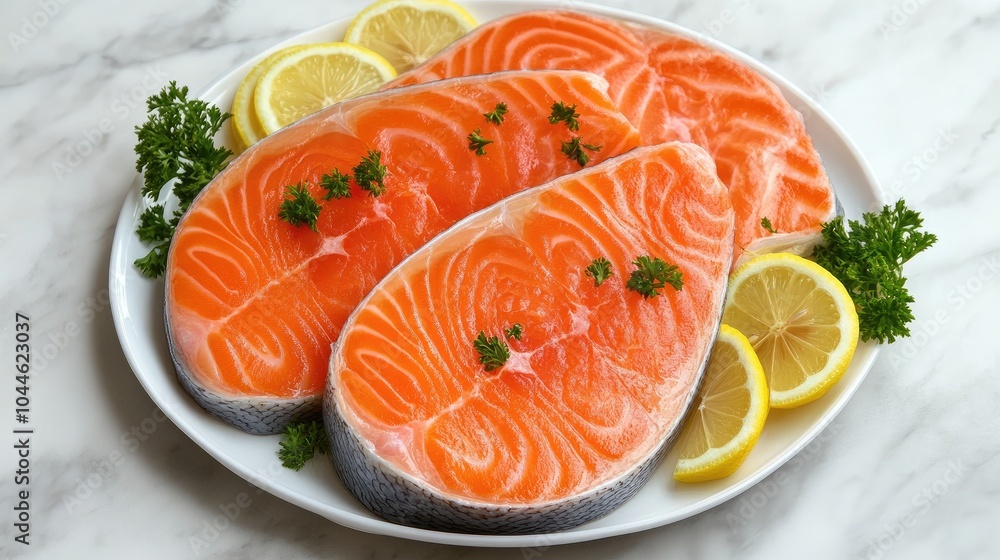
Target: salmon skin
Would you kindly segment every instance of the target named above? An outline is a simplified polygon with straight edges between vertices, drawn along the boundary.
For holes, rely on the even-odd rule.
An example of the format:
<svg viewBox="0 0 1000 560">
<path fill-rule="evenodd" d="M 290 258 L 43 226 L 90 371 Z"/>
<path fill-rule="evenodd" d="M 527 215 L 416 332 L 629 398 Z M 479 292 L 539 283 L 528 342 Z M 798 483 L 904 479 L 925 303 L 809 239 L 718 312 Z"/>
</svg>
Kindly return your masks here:
<svg viewBox="0 0 1000 560">
<path fill-rule="evenodd" d="M 564 530 L 607 514 L 636 493 L 649 477 L 674 438 L 696 391 L 719 326 L 733 248 L 734 223 L 731 202 L 708 154 L 695 144 L 671 143 L 639 149 L 511 197 L 456 224 L 407 258 L 381 281 L 350 316 L 332 354 L 323 416 L 332 445 L 332 460 L 345 486 L 369 509 L 390 521 L 429 529 L 479 533 L 521 534 Z M 667 285 L 660 295 L 647 299 L 626 287 L 634 259 L 645 254 L 677 265 L 684 278 L 680 292 Z M 480 363 L 473 342 L 479 332 L 505 340 L 511 354 L 504 365 L 489 372 Z M 597 256 L 610 260 L 612 275 L 599 286 L 584 271 Z M 520 340 L 504 333 L 516 322 L 524 328 Z"/>
<path fill-rule="evenodd" d="M 319 414 L 321 396 L 328 370 L 331 345 L 356 303 L 398 262 L 456 221 L 509 195 L 580 169 L 580 164 L 562 153 L 561 143 L 572 136 L 565 126 L 548 123 L 549 108 L 556 100 L 579 105 L 582 137 L 603 148 L 591 154 L 593 164 L 640 145 L 636 130 L 611 102 L 603 77 L 576 71 L 527 71 L 456 79 L 379 93 L 340 103 L 273 134 L 247 150 L 205 188 L 178 225 L 168 256 L 165 292 L 165 313 L 169 345 L 180 383 L 205 410 L 245 431 L 258 434 L 278 433 L 291 421 Z M 305 182 L 314 198 L 322 200 L 321 177 L 335 169 L 348 174 L 370 150 L 378 151 L 387 170 L 384 195 L 374 198 L 351 182 L 351 197 L 324 201 L 316 232 L 281 221 L 278 216 L 286 186 Z M 477 128 L 492 141 L 481 156 L 470 150 L 468 135 Z M 503 125 L 496 126 L 483 117 L 501 101 L 509 106 Z"/>
<path fill-rule="evenodd" d="M 593 71 L 608 79 L 612 99 L 639 129 L 645 145 L 675 140 L 697 143 L 712 155 L 721 179 L 729 188 L 736 217 L 735 258 L 779 250 L 807 253 L 820 238 L 821 224 L 835 216 L 837 209 L 835 193 L 801 117 L 772 82 L 730 56 L 704 44 L 660 30 L 608 18 L 571 11 L 532 11 L 509 16 L 482 25 L 420 66 L 390 82 L 387 88 L 453 77 L 516 69 L 560 68 Z M 767 216 L 777 233 L 766 231 L 760 223 Z"/>
</svg>

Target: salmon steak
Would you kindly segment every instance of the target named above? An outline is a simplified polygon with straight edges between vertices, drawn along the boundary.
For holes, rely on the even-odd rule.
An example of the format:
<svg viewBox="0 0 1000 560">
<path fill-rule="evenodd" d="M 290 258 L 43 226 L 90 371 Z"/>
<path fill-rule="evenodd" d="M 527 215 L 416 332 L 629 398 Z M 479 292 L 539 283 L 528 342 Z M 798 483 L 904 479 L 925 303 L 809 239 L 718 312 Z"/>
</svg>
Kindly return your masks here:
<svg viewBox="0 0 1000 560">
<path fill-rule="evenodd" d="M 747 65 L 710 46 L 662 30 L 595 15 L 559 10 L 523 12 L 483 24 L 420 66 L 390 82 L 387 88 L 448 78 L 508 70 L 554 68 L 584 70 L 598 73 L 609 81 L 611 98 L 638 128 L 646 145 L 676 140 L 697 143 L 713 156 L 720 179 L 728 186 L 736 216 L 735 261 L 742 256 L 778 250 L 807 254 L 820 238 L 821 224 L 836 216 L 837 204 L 832 186 L 800 114 L 786 101 L 778 87 Z M 762 217 L 770 220 L 773 232 L 762 227 Z"/>
<path fill-rule="evenodd" d="M 245 431 L 258 434 L 278 433 L 290 422 L 319 414 L 332 345 L 351 311 L 370 289 L 402 259 L 457 221 L 508 196 L 580 169 L 582 164 L 564 154 L 563 143 L 572 137 L 566 126 L 547 122 L 554 102 L 578 105 L 582 136 L 601 149 L 590 152 L 590 166 L 640 145 L 637 130 L 610 101 L 606 80 L 594 74 L 575 71 L 520 71 L 449 80 L 377 93 L 337 104 L 265 138 L 238 157 L 205 188 L 179 223 L 169 251 L 165 281 L 165 314 L 168 342 L 181 386 L 207 411 Z M 323 177 L 336 171 L 348 174 L 365 158 L 377 157 L 384 170 L 384 193 L 362 190 L 352 178 L 349 197 L 324 200 Z M 314 230 L 278 218 L 289 185 L 302 185 L 323 205 Z M 501 126 L 489 122 L 484 116 L 502 102 L 509 108 Z M 491 141 L 480 154 L 469 145 L 474 130 Z"/>
<path fill-rule="evenodd" d="M 372 511 L 393 522 L 430 529 L 477 533 L 520 534 L 564 530 L 607 514 L 635 494 L 651 475 L 677 433 L 696 392 L 719 325 L 733 249 L 734 216 L 728 193 L 706 151 L 693 144 L 676 142 L 641 148 L 511 197 L 456 224 L 404 260 L 378 284 L 349 317 L 333 350 L 323 408 L 335 468 L 347 488 Z M 635 263 L 644 256 L 675 265 L 683 278 L 680 286 L 665 285 L 655 294 L 632 289 Z M 506 358 L 491 364 L 479 343 L 506 348 Z M 600 275 L 589 269 L 602 257 L 609 265 Z"/>
</svg>

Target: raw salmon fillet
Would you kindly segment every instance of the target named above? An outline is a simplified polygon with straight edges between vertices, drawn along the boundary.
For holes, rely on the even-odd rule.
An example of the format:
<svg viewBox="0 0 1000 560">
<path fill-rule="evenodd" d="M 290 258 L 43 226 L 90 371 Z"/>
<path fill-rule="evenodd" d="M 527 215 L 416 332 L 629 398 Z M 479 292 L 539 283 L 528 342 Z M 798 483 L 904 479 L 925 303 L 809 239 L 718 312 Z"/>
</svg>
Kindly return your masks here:
<svg viewBox="0 0 1000 560">
<path fill-rule="evenodd" d="M 712 155 L 720 178 L 729 188 L 736 216 L 736 256 L 771 250 L 795 250 L 807 253 L 818 239 L 821 224 L 836 215 L 835 193 L 802 119 L 772 82 L 732 57 L 709 46 L 664 31 L 608 18 L 569 11 L 535 11 L 517 14 L 482 25 L 422 65 L 390 82 L 389 87 L 505 70 L 555 68 L 584 70 L 597 73 L 609 80 L 611 98 L 640 130 L 645 145 L 675 140 L 697 143 Z M 779 235 L 770 233 L 760 226 L 762 217 L 768 217 Z"/>
<path fill-rule="evenodd" d="M 251 433 L 277 433 L 291 420 L 318 412 L 333 343 L 349 313 L 369 290 L 398 262 L 456 221 L 507 196 L 581 168 L 561 152 L 561 142 L 571 137 L 567 127 L 546 121 L 555 100 L 580 105 L 581 135 L 604 148 L 592 154 L 594 164 L 639 145 L 637 131 L 609 100 L 606 81 L 594 74 L 572 71 L 508 72 L 460 79 L 379 93 L 338 104 L 276 133 L 250 148 L 209 184 L 178 225 L 169 253 L 166 277 L 166 319 L 170 348 L 182 386 L 208 411 Z M 374 199 L 352 182 L 351 198 L 326 200 L 315 231 L 280 221 L 278 214 L 286 186 L 306 181 L 315 198 L 322 199 L 321 176 L 337 169 L 348 174 L 370 150 L 378 150 L 388 171 L 385 194 Z M 470 150 L 468 136 L 475 128 L 494 141 L 480 157 Z M 502 126 L 492 125 L 482 116 L 504 101 L 510 109 Z"/>
<path fill-rule="evenodd" d="M 693 397 L 718 328 L 732 254 L 734 226 L 731 202 L 708 154 L 694 144 L 670 143 L 637 150 L 514 196 L 455 225 L 406 259 L 371 292 L 349 319 L 332 355 L 324 412 L 336 468 L 345 485 L 373 512 L 398 523 L 435 529 L 471 532 L 522 533 L 562 530 L 606 514 L 632 496 L 647 479 L 672 440 Z M 659 295 L 648 299 L 625 287 L 637 256 L 655 256 L 677 265 L 684 276 L 680 292 L 667 285 Z M 480 331 L 507 340 L 511 356 L 501 368 L 486 372 L 472 343 Z M 593 259 L 604 256 L 611 262 L 613 275 L 599 286 L 584 271 Z M 521 340 L 503 335 L 516 322 L 524 326 Z"/>
</svg>

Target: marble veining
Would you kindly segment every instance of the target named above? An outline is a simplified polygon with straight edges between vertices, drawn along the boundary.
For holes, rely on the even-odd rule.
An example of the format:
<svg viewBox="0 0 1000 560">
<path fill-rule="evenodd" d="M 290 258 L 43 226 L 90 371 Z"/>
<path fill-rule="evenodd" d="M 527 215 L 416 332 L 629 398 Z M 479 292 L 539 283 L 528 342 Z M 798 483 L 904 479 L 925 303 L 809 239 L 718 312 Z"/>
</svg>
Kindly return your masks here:
<svg viewBox="0 0 1000 560">
<path fill-rule="evenodd" d="M 917 319 L 911 338 L 888 347 L 852 401 L 830 427 L 798 457 L 740 497 L 703 514 L 661 529 L 586 544 L 506 550 L 455 548 L 370 535 L 340 527 L 257 489 L 216 462 L 158 412 L 129 369 L 117 342 L 107 303 L 107 272 L 114 221 L 134 175 L 133 127 L 143 119 L 143 100 L 172 78 L 199 91 L 217 75 L 290 35 L 360 10 L 365 0 L 270 2 L 266 0 L 117 1 L 113 0 L 6 0 L 0 7 L 0 262 L 0 353 L 4 364 L 12 363 L 14 311 L 31 315 L 36 357 L 32 394 L 32 526 L 29 547 L 13 542 L 15 455 L 6 435 L 0 454 L 0 558 L 373 558 L 463 559 L 816 558 L 986 559 L 999 557 L 1000 493 L 996 311 L 1000 309 L 999 136 L 1000 112 L 1000 0 L 816 0 L 596 1 L 670 20 L 708 34 L 760 59 L 801 87 L 833 114 L 866 154 L 890 198 L 903 197 L 922 211 L 940 244 L 908 266 Z M 10 372 L 0 376 L 3 430 L 11 429 L 14 379 Z M 228 511 L 233 519 L 220 531 L 211 522 Z"/>
</svg>

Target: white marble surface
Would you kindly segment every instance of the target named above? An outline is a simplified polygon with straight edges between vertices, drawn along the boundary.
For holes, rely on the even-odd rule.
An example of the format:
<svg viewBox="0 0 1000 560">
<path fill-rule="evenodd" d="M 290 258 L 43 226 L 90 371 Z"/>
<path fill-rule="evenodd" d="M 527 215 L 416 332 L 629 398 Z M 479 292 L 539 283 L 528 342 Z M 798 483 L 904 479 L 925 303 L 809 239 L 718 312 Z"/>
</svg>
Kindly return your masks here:
<svg viewBox="0 0 1000 560">
<path fill-rule="evenodd" d="M 262 492 L 223 468 L 158 413 L 124 361 L 107 306 L 107 269 L 114 221 L 133 176 L 132 127 L 143 120 L 142 100 L 171 78 L 198 90 L 219 74 L 272 44 L 324 21 L 351 15 L 365 0 L 270 2 L 263 0 L 147 0 L 4 0 L 0 9 L 0 216 L 0 433 L 0 557 L 39 558 L 367 558 L 745 558 L 925 558 L 984 559 L 1000 557 L 1000 479 L 996 318 L 1000 296 L 1000 188 L 1000 64 L 1000 0 L 818 0 L 809 2 L 770 0 L 598 1 L 660 17 L 709 33 L 763 61 L 816 97 L 859 143 L 888 192 L 921 209 L 941 242 L 908 267 L 918 320 L 912 339 L 889 346 L 851 403 L 823 436 L 803 455 L 736 500 L 673 526 L 605 541 L 545 549 L 489 550 L 453 548 L 368 535 L 343 528 Z M 30 315 L 36 359 L 31 391 L 31 545 L 15 543 L 14 423 L 14 312 Z M 228 503 L 244 503 L 231 526 L 216 534 L 206 528 Z M 191 539 L 205 539 L 197 556 Z"/>
</svg>

